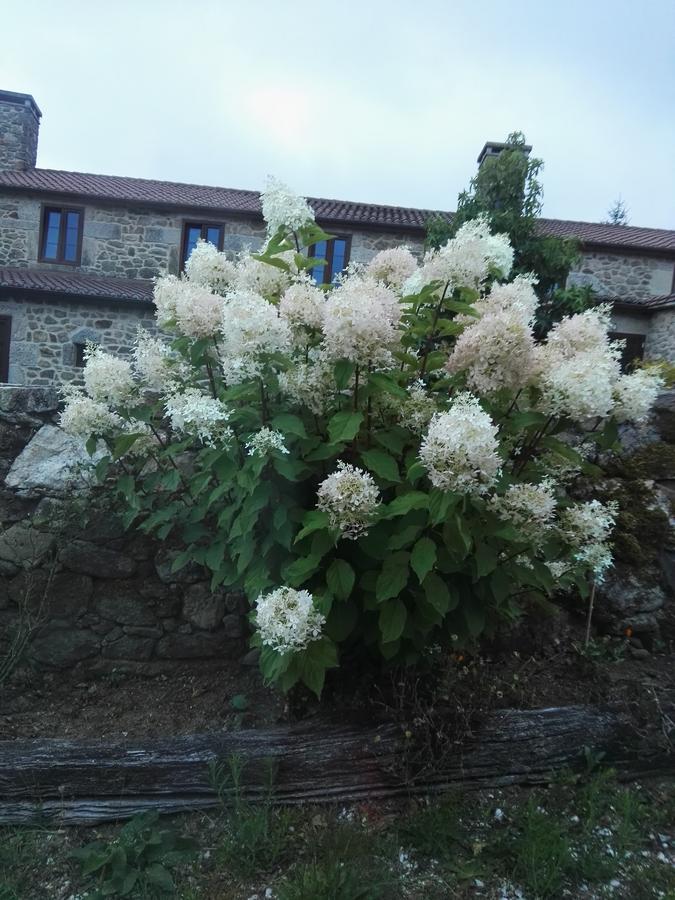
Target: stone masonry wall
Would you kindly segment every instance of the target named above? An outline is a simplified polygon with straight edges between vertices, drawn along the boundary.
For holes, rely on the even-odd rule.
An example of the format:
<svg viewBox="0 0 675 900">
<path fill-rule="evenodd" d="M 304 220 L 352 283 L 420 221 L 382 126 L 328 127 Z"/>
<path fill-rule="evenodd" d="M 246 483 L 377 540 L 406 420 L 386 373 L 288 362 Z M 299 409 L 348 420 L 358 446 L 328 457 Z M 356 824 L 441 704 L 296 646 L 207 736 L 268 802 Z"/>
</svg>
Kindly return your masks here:
<svg viewBox="0 0 675 900">
<path fill-rule="evenodd" d="M 93 341 L 114 354 L 128 355 L 139 325 L 148 330 L 155 331 L 156 327 L 152 308 L 149 304 L 78 301 L 64 301 L 48 299 L 27 299 L 17 296 L 0 302 L 0 313 L 11 317 L 9 382 L 13 384 L 44 386 L 53 386 L 79 380 L 83 370 L 75 366 L 76 344 Z"/>
<path fill-rule="evenodd" d="M 675 310 L 673 308 L 654 312 L 651 317 L 650 325 L 645 344 L 645 357 L 652 359 L 662 359 L 675 364 Z"/>
<path fill-rule="evenodd" d="M 37 155 L 39 120 L 32 106 L 17 102 L 8 102 L 0 97 L 0 170 L 23 170 L 35 166 Z"/>
<path fill-rule="evenodd" d="M 603 252 L 584 252 L 575 269 L 570 272 L 568 284 L 587 284 L 594 288 L 600 296 L 616 299 L 641 300 L 656 296 L 667 295 L 673 291 L 674 261 L 654 257 Z"/>
<path fill-rule="evenodd" d="M 57 403 L 53 390 L 0 387 L 0 478 L 7 477 L 0 488 L 0 665 L 19 635 L 30 632 L 27 657 L 34 666 L 52 668 L 77 666 L 90 671 L 126 670 L 154 673 L 177 661 L 247 656 L 245 605 L 239 594 L 222 591 L 212 594 L 203 570 L 191 567 L 171 575 L 172 552 L 138 533 L 125 533 L 116 518 L 92 493 L 73 493 L 73 485 L 82 483 L 75 466 L 83 451 L 52 424 Z"/>
</svg>

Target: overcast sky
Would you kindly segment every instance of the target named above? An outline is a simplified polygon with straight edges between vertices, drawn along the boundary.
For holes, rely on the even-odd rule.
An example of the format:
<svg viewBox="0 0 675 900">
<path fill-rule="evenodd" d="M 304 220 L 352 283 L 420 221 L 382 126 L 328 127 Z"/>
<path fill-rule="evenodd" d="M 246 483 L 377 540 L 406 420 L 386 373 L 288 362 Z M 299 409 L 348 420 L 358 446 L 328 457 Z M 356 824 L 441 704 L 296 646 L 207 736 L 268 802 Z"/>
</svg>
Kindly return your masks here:
<svg viewBox="0 0 675 900">
<path fill-rule="evenodd" d="M 316 3 L 288 0 L 110 1 L 0 0 L 0 88 L 33 94 L 43 113 L 38 166 L 257 189 L 274 173 L 302 194 L 454 210 L 458 192 L 468 185 L 485 140 L 503 140 L 510 130 L 521 129 L 544 162 L 545 216 L 598 221 L 620 193 L 627 204 L 632 224 L 675 229 L 675 2 L 669 0 L 406 0 L 344 0 Z"/>
</svg>

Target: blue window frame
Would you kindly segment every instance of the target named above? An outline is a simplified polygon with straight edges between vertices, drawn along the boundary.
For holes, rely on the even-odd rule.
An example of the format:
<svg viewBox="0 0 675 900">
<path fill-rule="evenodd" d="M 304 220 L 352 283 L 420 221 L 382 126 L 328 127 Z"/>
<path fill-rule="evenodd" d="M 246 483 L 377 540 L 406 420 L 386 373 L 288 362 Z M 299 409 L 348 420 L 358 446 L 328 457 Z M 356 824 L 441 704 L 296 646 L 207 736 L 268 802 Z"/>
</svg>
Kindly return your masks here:
<svg viewBox="0 0 675 900">
<path fill-rule="evenodd" d="M 317 242 L 309 248 L 308 255 L 326 260 L 326 266 L 315 266 L 311 271 L 312 276 L 318 284 L 334 284 L 337 275 L 343 271 L 349 262 L 351 243 L 351 236 L 336 236 L 330 240 Z"/>
<path fill-rule="evenodd" d="M 80 261 L 82 237 L 83 210 L 78 208 L 44 207 L 42 214 L 42 231 L 40 241 L 40 261 L 77 265 Z"/>
<path fill-rule="evenodd" d="M 222 250 L 223 246 L 224 232 L 223 224 L 204 223 L 186 222 L 184 226 L 181 260 L 181 268 L 184 268 L 185 264 L 196 245 L 199 240 L 203 240 L 213 244 L 218 250 Z"/>
</svg>

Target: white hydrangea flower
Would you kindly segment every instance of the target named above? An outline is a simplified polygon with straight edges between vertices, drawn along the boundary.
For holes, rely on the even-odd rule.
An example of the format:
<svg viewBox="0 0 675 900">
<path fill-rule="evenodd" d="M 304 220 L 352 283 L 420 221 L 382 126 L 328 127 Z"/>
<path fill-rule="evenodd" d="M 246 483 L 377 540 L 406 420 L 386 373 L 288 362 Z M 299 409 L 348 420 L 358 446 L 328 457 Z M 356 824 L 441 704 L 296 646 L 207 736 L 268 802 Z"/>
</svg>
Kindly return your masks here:
<svg viewBox="0 0 675 900">
<path fill-rule="evenodd" d="M 380 502 L 380 493 L 370 473 L 339 460 L 337 470 L 327 477 L 319 486 L 317 493 L 318 500 L 317 507 L 328 514 L 330 527 L 339 530 L 343 538 L 354 540 L 365 534 Z"/>
<path fill-rule="evenodd" d="M 420 448 L 420 458 L 427 470 L 432 484 L 442 490 L 474 494 L 483 494 L 492 487 L 500 473 L 502 462 L 498 454 L 497 429 L 490 417 L 481 407 L 477 399 L 465 392 L 457 396 L 447 412 L 437 413 L 432 420 Z"/>
<path fill-rule="evenodd" d="M 436 400 L 427 392 L 426 386 L 422 380 L 415 380 L 408 388 L 408 398 L 401 401 L 395 400 L 393 406 L 397 411 L 398 420 L 401 425 L 419 434 L 425 430 L 437 410 Z"/>
<path fill-rule="evenodd" d="M 181 392 L 170 393 L 165 402 L 165 411 L 175 433 L 196 436 L 205 445 L 211 446 L 228 441 L 233 434 L 227 423 L 231 415 L 226 406 L 219 400 L 203 393 L 196 388 L 189 388 Z"/>
<path fill-rule="evenodd" d="M 539 544 L 551 528 L 557 504 L 554 483 L 547 477 L 539 484 L 523 483 L 511 484 L 503 495 L 492 497 L 491 506 L 501 518 L 511 523 L 525 536 L 531 539 L 535 544 Z"/>
<path fill-rule="evenodd" d="M 125 430 L 125 422 L 120 416 L 110 410 L 106 404 L 82 393 L 73 391 L 66 394 L 65 399 L 65 406 L 59 417 L 59 425 L 68 434 L 85 439 L 93 435 L 110 435 Z"/>
<path fill-rule="evenodd" d="M 326 301 L 325 294 L 315 286 L 311 280 L 307 279 L 292 284 L 281 297 L 279 303 L 279 313 L 293 328 L 320 329 L 323 323 L 323 317 Z"/>
<path fill-rule="evenodd" d="M 422 282 L 426 284 L 435 281 L 450 284 L 451 288 L 463 287 L 480 288 L 492 273 L 507 278 L 512 268 L 514 252 L 507 234 L 492 234 L 487 219 L 483 216 L 462 225 L 456 236 L 439 249 L 430 251 L 425 255 L 421 269 Z"/>
<path fill-rule="evenodd" d="M 399 325 L 401 310 L 396 294 L 384 284 L 371 279 L 352 276 L 331 291 L 324 308 L 323 335 L 323 348 L 327 358 L 334 360 L 347 359 L 360 365 L 375 368 L 386 368 L 392 365 L 391 351 L 398 346 L 400 339 Z"/>
<path fill-rule="evenodd" d="M 283 454 L 290 453 L 285 444 L 284 435 L 278 431 L 263 427 L 244 444 L 250 456 L 251 455 L 265 456 L 272 451 L 277 451 Z"/>
<path fill-rule="evenodd" d="M 475 303 L 476 310 L 482 313 L 480 320 L 464 315 L 465 330 L 459 335 L 447 363 L 449 373 L 466 372 L 467 384 L 469 388 L 483 395 L 489 396 L 502 389 L 517 391 L 530 381 L 536 370 L 535 344 L 532 323 L 537 300 L 530 282 L 516 279 L 512 286 L 495 286 L 486 299 Z"/>
<path fill-rule="evenodd" d="M 182 289 L 182 281 L 174 275 L 163 275 L 155 279 L 153 296 L 155 307 L 155 313 L 158 324 L 162 326 L 171 321 L 175 320 L 177 299 Z"/>
<path fill-rule="evenodd" d="M 294 268 L 290 273 L 278 267 L 257 260 L 249 253 L 243 252 L 237 257 L 234 289 L 244 291 L 251 291 L 259 294 L 268 299 L 277 299 L 288 288 L 292 281 Z M 288 251 L 278 255 L 276 258 L 288 263 L 293 268 L 294 262 L 294 251 Z"/>
<path fill-rule="evenodd" d="M 614 400 L 614 414 L 618 421 L 622 422 L 629 421 L 637 423 L 643 422 L 649 417 L 651 410 L 658 395 L 665 385 L 664 380 L 657 370 L 641 368 L 630 374 L 620 376 L 615 383 L 613 388 Z"/>
<path fill-rule="evenodd" d="M 561 512 L 559 529 L 562 535 L 575 550 L 575 558 L 578 563 L 592 571 L 596 580 L 602 580 L 605 572 L 612 564 L 612 556 L 608 541 L 618 513 L 618 506 L 614 501 L 604 504 L 597 500 L 577 503 Z"/>
<path fill-rule="evenodd" d="M 609 334 L 611 326 L 611 307 L 605 303 L 584 312 L 563 318 L 552 327 L 547 336 L 546 345 L 548 352 L 562 358 L 569 358 L 579 353 L 588 351 L 595 352 L 599 346 L 606 346 L 609 342 Z M 614 343 L 613 348 L 620 354 L 621 344 Z"/>
<path fill-rule="evenodd" d="M 261 374 L 265 354 L 290 352 L 292 348 L 292 334 L 289 324 L 280 317 L 277 307 L 255 292 L 238 290 L 227 294 L 222 308 L 221 333 L 219 345 L 223 375 L 229 384 L 238 383 Z"/>
<path fill-rule="evenodd" d="M 105 401 L 111 404 L 120 404 L 130 400 L 135 390 L 135 384 L 132 371 L 131 364 L 127 361 L 107 353 L 100 348 L 89 343 L 85 349 L 85 366 L 83 374 L 85 389 L 89 396 L 98 401 Z"/>
<path fill-rule="evenodd" d="M 158 390 L 165 389 L 169 380 L 176 371 L 170 346 L 162 340 L 153 336 L 139 328 L 132 353 L 134 362 L 134 370 L 141 379 L 144 387 L 151 390 Z"/>
<path fill-rule="evenodd" d="M 407 246 L 399 246 L 378 252 L 366 266 L 366 273 L 377 281 L 381 281 L 398 290 L 417 272 L 417 261 Z"/>
<path fill-rule="evenodd" d="M 306 590 L 298 590 L 288 587 L 281 587 L 266 594 L 261 594 L 256 601 L 255 621 L 262 643 L 280 653 L 295 652 L 303 649 L 310 643 L 320 638 L 325 618 L 315 606 L 312 594 Z"/>
<path fill-rule="evenodd" d="M 318 349 L 312 348 L 309 352 L 307 362 L 297 362 L 288 370 L 280 372 L 278 376 L 280 392 L 299 406 L 305 407 L 317 415 L 323 415 L 335 398 L 336 392 L 333 364 L 324 357 Z"/>
<path fill-rule="evenodd" d="M 195 246 L 185 265 L 185 274 L 191 283 L 207 288 L 218 293 L 222 293 L 234 284 L 236 277 L 235 264 L 229 260 L 224 252 L 219 251 L 212 243 L 200 239 Z"/>
<path fill-rule="evenodd" d="M 201 285 L 172 275 L 159 277 L 155 282 L 154 299 L 158 324 L 164 326 L 170 322 L 175 322 L 177 330 L 184 335 L 195 338 L 211 337 L 217 333 L 220 324 L 222 311 L 222 298 Z"/>
<path fill-rule="evenodd" d="M 297 195 L 286 185 L 272 176 L 268 176 L 266 183 L 265 191 L 261 194 L 262 212 L 267 225 L 268 235 L 274 235 L 280 227 L 290 231 L 296 231 L 315 220 L 314 212 L 305 199 Z"/>
</svg>

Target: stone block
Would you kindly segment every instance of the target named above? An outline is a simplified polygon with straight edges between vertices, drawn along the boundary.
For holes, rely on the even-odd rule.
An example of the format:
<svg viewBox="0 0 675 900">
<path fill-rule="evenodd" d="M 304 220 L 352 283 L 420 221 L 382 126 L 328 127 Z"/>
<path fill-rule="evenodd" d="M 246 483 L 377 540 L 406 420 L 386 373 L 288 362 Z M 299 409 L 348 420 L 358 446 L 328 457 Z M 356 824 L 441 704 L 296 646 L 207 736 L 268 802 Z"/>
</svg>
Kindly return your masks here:
<svg viewBox="0 0 675 900">
<path fill-rule="evenodd" d="M 54 545 L 55 539 L 54 535 L 34 529 L 22 523 L 16 523 L 9 528 L 0 535 L 0 559 L 18 567 L 31 567 L 37 564 Z"/>
<path fill-rule="evenodd" d="M 100 646 L 99 638 L 89 630 L 81 630 L 68 627 L 52 626 L 41 631 L 39 635 L 32 643 L 30 649 L 30 655 L 36 662 L 57 667 L 67 667 L 98 654 Z"/>
<path fill-rule="evenodd" d="M 0 385 L 0 412 L 14 414 L 20 413 L 27 414 L 43 414 L 55 412 L 60 404 L 56 389 L 50 388 L 23 386 Z"/>
<path fill-rule="evenodd" d="M 175 632 L 161 638 L 157 644 L 155 652 L 157 657 L 167 659 L 192 659 L 217 657 L 223 654 L 229 642 L 228 638 L 221 632 L 202 632 L 191 634 L 182 634 Z"/>
<path fill-rule="evenodd" d="M 102 650 L 102 656 L 109 659 L 149 660 L 152 656 L 156 640 L 155 637 L 136 636 L 125 634 L 113 642 L 106 642 Z"/>
<path fill-rule="evenodd" d="M 118 588 L 114 584 L 100 586 L 94 601 L 94 608 L 102 618 L 114 621 L 124 625 L 143 626 L 156 626 L 156 616 L 151 606 L 132 587 L 122 586 Z"/>
<path fill-rule="evenodd" d="M 207 583 L 198 583 L 186 588 L 183 604 L 183 616 L 190 622 L 198 628 L 208 630 L 213 630 L 217 628 L 225 612 L 225 601 L 222 592 L 212 593 Z"/>
<path fill-rule="evenodd" d="M 177 551 L 162 549 L 156 554 L 154 562 L 156 573 L 162 582 L 166 584 L 173 583 L 194 584 L 204 579 L 204 570 L 199 566 L 195 564 L 188 564 L 176 572 L 172 572 L 171 570 L 174 559 L 179 555 Z"/>
<path fill-rule="evenodd" d="M 86 451 L 83 441 L 67 434 L 55 426 L 47 424 L 42 427 L 14 461 L 6 478 L 7 486 L 15 489 L 24 495 L 33 496 L 43 493 L 50 494 L 60 494 L 88 487 L 93 483 L 92 459 Z"/>
<path fill-rule="evenodd" d="M 237 639 L 243 637 L 245 630 L 245 621 L 239 614 L 228 614 L 222 619 L 222 623 L 225 634 L 230 638 Z"/>
<path fill-rule="evenodd" d="M 79 540 L 73 540 L 62 549 L 59 555 L 59 560 L 64 566 L 72 571 L 101 578 L 121 579 L 131 577 L 136 572 L 136 562 L 128 556 L 120 552 L 85 541 Z"/>
</svg>

